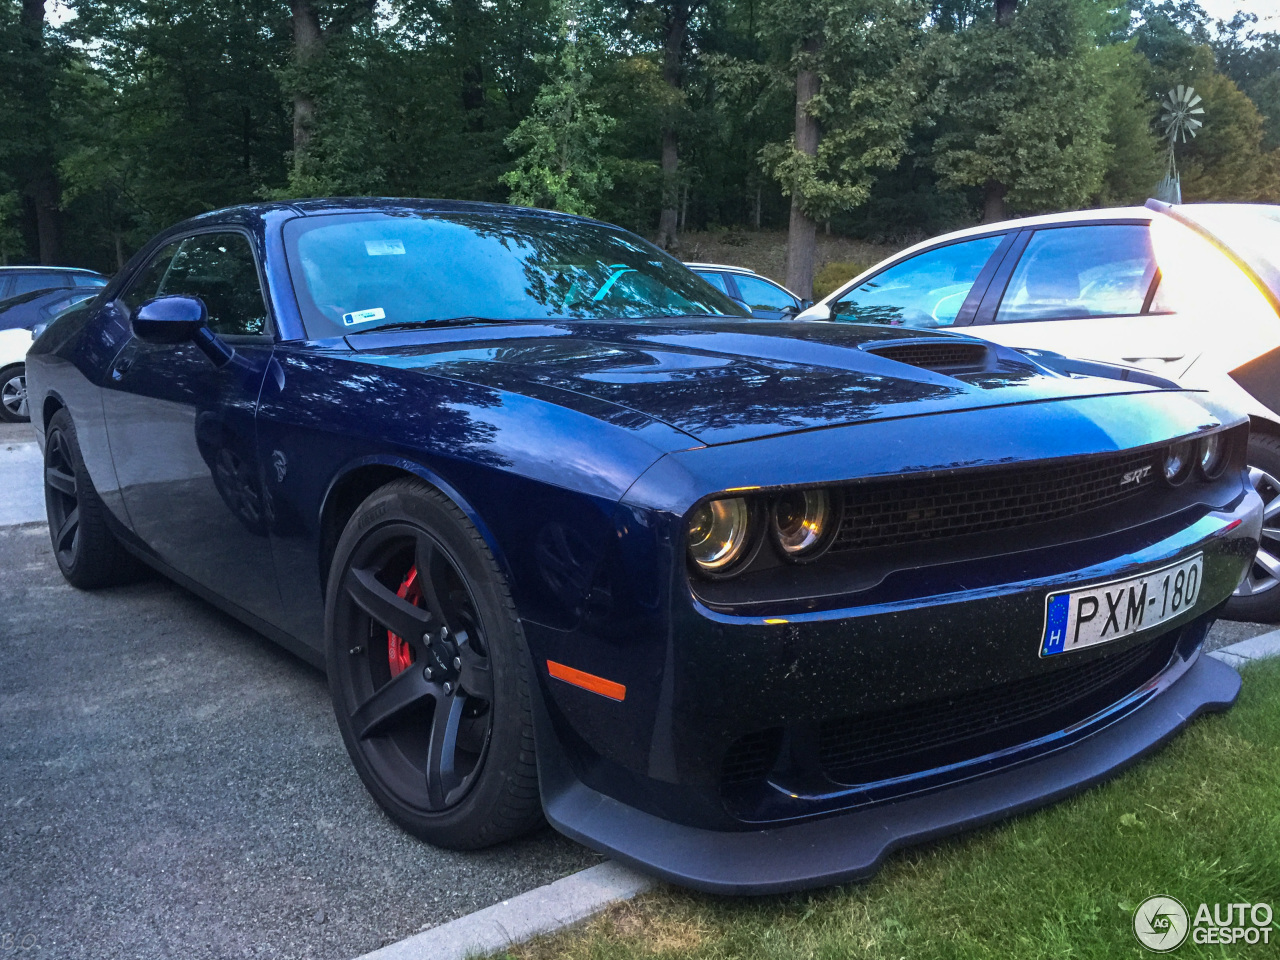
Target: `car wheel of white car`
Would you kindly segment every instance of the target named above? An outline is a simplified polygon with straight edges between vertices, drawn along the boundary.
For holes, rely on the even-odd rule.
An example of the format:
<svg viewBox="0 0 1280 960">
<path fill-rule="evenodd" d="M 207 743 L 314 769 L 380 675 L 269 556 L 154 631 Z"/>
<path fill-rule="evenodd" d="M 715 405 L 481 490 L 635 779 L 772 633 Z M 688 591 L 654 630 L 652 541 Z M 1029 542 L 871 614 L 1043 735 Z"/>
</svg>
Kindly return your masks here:
<svg viewBox="0 0 1280 960">
<path fill-rule="evenodd" d="M 0 371 L 0 419 L 6 422 L 28 422 L 29 418 L 25 372 L 25 364 L 15 364 Z"/>
<path fill-rule="evenodd" d="M 1264 522 L 1259 549 L 1253 563 L 1228 603 L 1224 613 L 1228 619 L 1257 622 L 1280 622 L 1280 440 L 1265 434 L 1255 434 L 1250 440 L 1248 452 L 1249 476 L 1252 484 L 1264 502 Z"/>
</svg>

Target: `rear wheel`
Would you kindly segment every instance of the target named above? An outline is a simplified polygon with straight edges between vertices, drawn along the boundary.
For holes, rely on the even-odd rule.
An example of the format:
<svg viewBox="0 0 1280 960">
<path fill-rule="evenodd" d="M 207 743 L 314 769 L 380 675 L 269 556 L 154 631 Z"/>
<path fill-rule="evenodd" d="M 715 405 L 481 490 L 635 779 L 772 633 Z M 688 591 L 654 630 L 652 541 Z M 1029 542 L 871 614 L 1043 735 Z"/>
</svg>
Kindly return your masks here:
<svg viewBox="0 0 1280 960">
<path fill-rule="evenodd" d="M 75 587 L 89 589 L 125 582 L 137 575 L 139 564 L 121 545 L 107 525 L 106 508 L 98 496 L 83 462 L 72 419 L 63 408 L 53 415 L 46 430 L 44 469 L 46 510 L 55 559 L 64 578 Z"/>
<path fill-rule="evenodd" d="M 0 420 L 7 422 L 29 422 L 29 415 L 24 364 L 15 364 L 0 370 Z"/>
<path fill-rule="evenodd" d="M 1280 622 L 1280 440 L 1267 434 L 1256 433 L 1250 437 L 1247 457 L 1250 481 L 1264 502 L 1264 520 L 1259 549 L 1248 571 L 1225 608 L 1224 615 L 1233 620 L 1271 623 Z"/>
<path fill-rule="evenodd" d="M 521 834 L 542 822 L 534 756 L 527 656 L 521 627 L 503 576 L 480 534 L 457 507 L 435 489 L 407 479 L 384 486 L 359 506 L 338 542 L 329 577 L 326 617 L 328 674 L 337 721 L 357 772 L 377 802 L 402 828 L 434 844 L 459 849 L 481 848 Z"/>
</svg>

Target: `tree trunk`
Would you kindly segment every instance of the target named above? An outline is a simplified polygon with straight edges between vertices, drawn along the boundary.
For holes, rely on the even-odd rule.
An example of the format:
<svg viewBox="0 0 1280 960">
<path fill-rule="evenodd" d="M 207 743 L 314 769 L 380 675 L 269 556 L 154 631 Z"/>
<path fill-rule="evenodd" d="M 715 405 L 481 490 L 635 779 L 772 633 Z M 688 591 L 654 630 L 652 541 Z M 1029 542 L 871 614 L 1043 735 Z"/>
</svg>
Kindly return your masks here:
<svg viewBox="0 0 1280 960">
<path fill-rule="evenodd" d="M 34 155 L 30 155 L 23 165 L 27 176 L 22 188 L 35 219 L 38 239 L 38 255 L 40 264 L 56 264 L 61 260 L 60 241 L 60 189 L 56 172 L 52 144 L 45 142 L 38 146 Z M 20 31 L 26 43 L 31 45 L 38 64 L 32 87 L 32 99 L 27 105 L 30 122 L 50 136 L 53 129 L 51 95 L 46 63 L 43 30 L 45 19 L 45 0 L 22 0 L 19 18 Z"/>
<path fill-rule="evenodd" d="M 995 0 L 995 21 L 998 26 L 1008 26 L 1012 21 L 1016 12 L 1018 0 Z"/>
<path fill-rule="evenodd" d="M 803 211 L 804 199 L 797 184 L 792 188 L 785 285 L 804 300 L 812 298 L 816 253 L 816 221 Z M 808 111 L 808 102 L 820 92 L 820 78 L 811 59 L 821 49 L 821 39 L 811 38 L 804 44 L 803 51 L 811 56 L 796 74 L 795 149 L 810 156 L 816 156 L 821 135 L 818 121 Z"/>
<path fill-rule="evenodd" d="M 657 245 L 665 249 L 674 249 L 678 244 L 677 236 L 679 189 L 679 146 L 675 118 L 669 111 L 663 125 L 661 151 L 662 187 L 661 209 L 658 228 Z M 663 55 L 663 80 L 677 95 L 682 87 L 682 62 L 688 23 L 695 7 L 684 0 L 675 0 L 667 10 Z"/>
<path fill-rule="evenodd" d="M 295 63 L 301 69 L 323 50 L 323 37 L 317 13 L 309 0 L 291 0 Z M 293 93 L 293 142 L 295 171 L 301 164 L 311 139 L 315 112 L 315 100 L 310 88 L 310 78 L 306 76 L 304 68 L 302 80 Z"/>
<path fill-rule="evenodd" d="M 1007 219 L 1005 203 L 1006 188 L 1004 184 L 994 180 L 987 180 L 984 189 L 984 204 L 983 223 L 990 223 L 998 222 Z"/>
</svg>

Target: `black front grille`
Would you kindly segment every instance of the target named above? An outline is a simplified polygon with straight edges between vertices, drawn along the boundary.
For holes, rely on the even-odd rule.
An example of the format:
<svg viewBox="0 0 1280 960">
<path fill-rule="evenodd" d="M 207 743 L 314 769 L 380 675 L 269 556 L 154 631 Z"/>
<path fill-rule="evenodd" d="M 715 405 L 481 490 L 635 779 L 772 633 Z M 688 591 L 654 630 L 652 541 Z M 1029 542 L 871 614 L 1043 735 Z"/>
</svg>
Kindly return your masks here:
<svg viewBox="0 0 1280 960">
<path fill-rule="evenodd" d="M 979 369 L 985 365 L 989 349 L 982 344 L 960 343 L 940 340 L 924 342 L 891 344 L 887 346 L 868 348 L 868 352 L 893 360 L 914 366 L 941 372 Z"/>
<path fill-rule="evenodd" d="M 724 784 L 747 783 L 763 779 L 773 767 L 780 747 L 783 734 L 782 728 L 776 727 L 746 735 L 735 742 L 726 753 L 722 766 L 721 779 Z"/>
<path fill-rule="evenodd" d="M 905 478 L 852 485 L 842 489 L 842 520 L 831 551 L 842 551 L 871 548 L 1009 529 L 1062 518 L 1129 499 L 1153 487 L 1157 481 L 1159 465 L 1153 451 L 1095 457 L 1064 463 L 1053 463 L 975 471 L 943 477 Z M 1151 468 L 1137 480 L 1125 481 L 1146 466 Z"/>
<path fill-rule="evenodd" d="M 868 783 L 964 760 L 1041 737 L 1081 721 L 1127 697 L 1168 666 L 1179 631 L 1125 651 L 1064 666 L 1060 669 L 1013 683 L 869 715 L 827 721 L 821 725 L 819 757 L 824 773 L 834 781 L 849 784 Z"/>
</svg>

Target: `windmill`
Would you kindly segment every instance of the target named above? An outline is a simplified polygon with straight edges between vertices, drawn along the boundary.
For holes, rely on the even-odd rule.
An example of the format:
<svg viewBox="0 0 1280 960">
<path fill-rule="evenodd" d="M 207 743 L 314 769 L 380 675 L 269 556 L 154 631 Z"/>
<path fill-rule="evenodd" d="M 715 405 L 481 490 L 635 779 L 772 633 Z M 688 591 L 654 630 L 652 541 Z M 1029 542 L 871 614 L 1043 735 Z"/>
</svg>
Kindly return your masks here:
<svg viewBox="0 0 1280 960">
<path fill-rule="evenodd" d="M 1204 114 L 1205 110 L 1199 106 L 1202 98 L 1191 87 L 1180 84 L 1175 88 L 1170 90 L 1161 103 L 1163 110 L 1160 121 L 1168 142 L 1168 157 L 1165 175 L 1156 189 L 1157 198 L 1170 203 L 1181 203 L 1180 178 L 1176 167 L 1175 154 L 1175 144 L 1180 140 L 1185 143 L 1190 138 L 1195 138 L 1203 122 L 1195 117 Z"/>
</svg>

